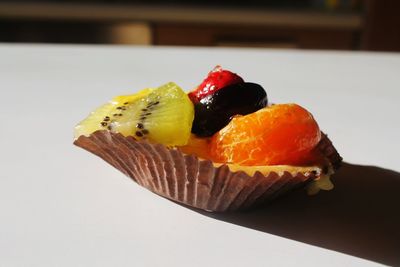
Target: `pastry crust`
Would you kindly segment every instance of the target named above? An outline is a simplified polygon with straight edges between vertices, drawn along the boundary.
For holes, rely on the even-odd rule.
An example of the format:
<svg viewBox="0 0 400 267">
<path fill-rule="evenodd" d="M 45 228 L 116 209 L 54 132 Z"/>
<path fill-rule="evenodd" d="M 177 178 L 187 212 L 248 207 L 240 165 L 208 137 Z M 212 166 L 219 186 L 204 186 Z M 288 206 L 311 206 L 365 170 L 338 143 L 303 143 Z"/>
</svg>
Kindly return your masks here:
<svg viewBox="0 0 400 267">
<path fill-rule="evenodd" d="M 160 144 L 152 144 L 145 141 L 138 141 L 131 137 L 125 137 L 120 134 L 104 130 L 93 132 L 90 136 L 81 136 L 75 140 L 74 144 L 91 152 L 100 157 L 131 178 L 140 185 L 159 195 L 184 204 L 205 210 L 218 212 L 245 209 L 272 199 L 292 189 L 306 184 L 314 180 L 318 180 L 340 166 L 341 158 L 326 135 L 323 136 L 317 148 L 324 154 L 328 162 L 323 166 L 314 166 L 302 167 L 281 165 L 277 166 L 269 166 L 249 167 L 230 164 L 218 164 L 206 159 L 202 159 L 194 155 L 185 154 L 175 148 L 168 148 Z"/>
</svg>

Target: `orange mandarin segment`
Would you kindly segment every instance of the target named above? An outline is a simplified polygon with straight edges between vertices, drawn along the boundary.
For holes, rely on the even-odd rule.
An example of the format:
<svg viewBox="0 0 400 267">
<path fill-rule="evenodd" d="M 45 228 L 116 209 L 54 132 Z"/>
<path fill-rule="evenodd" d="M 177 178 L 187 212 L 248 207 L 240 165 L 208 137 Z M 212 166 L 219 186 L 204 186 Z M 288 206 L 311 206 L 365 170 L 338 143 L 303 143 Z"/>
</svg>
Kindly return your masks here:
<svg viewBox="0 0 400 267">
<path fill-rule="evenodd" d="M 308 163 L 313 157 L 312 149 L 317 145 L 321 138 L 321 133 L 317 124 L 313 117 L 307 110 L 296 104 L 280 104 L 267 107 L 245 116 L 237 116 L 233 118 L 231 122 L 212 137 L 211 142 L 211 157 L 219 162 L 233 163 L 246 166 L 267 165 L 300 165 Z"/>
</svg>

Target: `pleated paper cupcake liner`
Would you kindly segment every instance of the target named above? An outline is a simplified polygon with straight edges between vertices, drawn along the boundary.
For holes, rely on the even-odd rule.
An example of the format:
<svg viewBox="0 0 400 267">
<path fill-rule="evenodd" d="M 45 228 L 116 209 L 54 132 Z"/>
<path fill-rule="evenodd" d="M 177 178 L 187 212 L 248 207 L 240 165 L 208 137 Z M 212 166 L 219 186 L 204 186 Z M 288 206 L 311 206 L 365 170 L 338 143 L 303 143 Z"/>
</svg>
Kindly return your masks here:
<svg viewBox="0 0 400 267">
<path fill-rule="evenodd" d="M 128 137 L 107 131 L 97 131 L 89 136 L 81 136 L 73 143 L 87 150 L 98 156 L 131 178 L 140 185 L 161 196 L 190 206 L 209 211 L 223 212 L 246 209 L 254 205 L 266 202 L 296 187 L 318 178 L 323 170 L 318 167 L 309 168 L 302 172 L 295 172 L 282 170 L 269 172 L 265 174 L 257 171 L 252 176 L 243 171 L 231 171 L 228 165 L 224 164 L 217 165 L 209 160 L 201 159 L 194 155 L 187 155 L 176 149 L 168 148 L 160 144 L 152 144 L 145 141 L 137 141 L 132 137 Z M 324 136 L 325 141 L 321 141 L 322 146 L 332 159 L 341 159 L 328 139 Z"/>
</svg>

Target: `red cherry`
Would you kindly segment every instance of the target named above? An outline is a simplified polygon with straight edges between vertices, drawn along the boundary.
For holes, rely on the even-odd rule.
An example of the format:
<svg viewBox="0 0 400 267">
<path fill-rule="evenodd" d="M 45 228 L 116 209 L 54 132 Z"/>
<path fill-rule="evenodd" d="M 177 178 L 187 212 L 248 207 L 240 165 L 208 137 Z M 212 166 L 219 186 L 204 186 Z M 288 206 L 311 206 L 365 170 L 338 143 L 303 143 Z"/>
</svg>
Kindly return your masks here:
<svg viewBox="0 0 400 267">
<path fill-rule="evenodd" d="M 208 75 L 200 85 L 193 91 L 189 93 L 189 97 L 193 102 L 197 102 L 206 96 L 211 94 L 216 91 L 227 86 L 245 82 L 242 78 L 235 73 L 230 72 L 232 71 L 225 70 L 220 66 L 216 66 Z"/>
</svg>

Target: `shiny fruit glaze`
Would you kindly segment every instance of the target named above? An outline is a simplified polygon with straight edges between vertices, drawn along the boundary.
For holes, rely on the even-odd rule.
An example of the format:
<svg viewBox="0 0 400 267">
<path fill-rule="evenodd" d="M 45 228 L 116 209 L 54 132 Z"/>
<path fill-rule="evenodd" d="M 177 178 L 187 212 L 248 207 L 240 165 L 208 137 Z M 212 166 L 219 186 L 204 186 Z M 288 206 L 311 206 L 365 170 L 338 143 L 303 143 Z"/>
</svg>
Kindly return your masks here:
<svg viewBox="0 0 400 267">
<path fill-rule="evenodd" d="M 315 161 L 315 154 L 312 150 L 316 147 L 321 138 L 321 133 L 317 124 L 313 117 L 307 110 L 296 104 L 279 104 L 266 107 L 248 115 L 234 117 L 231 122 L 212 137 L 210 144 L 210 148 L 211 158 L 218 162 L 233 163 L 245 166 L 278 165 L 304 165 L 309 163 Z"/>
<path fill-rule="evenodd" d="M 235 84 L 244 82 L 242 78 L 236 74 L 230 71 L 222 69 L 220 66 L 216 66 L 208 75 L 200 85 L 193 91 L 188 94 L 189 97 L 194 103 L 199 101 L 203 98 L 224 87 Z"/>
</svg>

